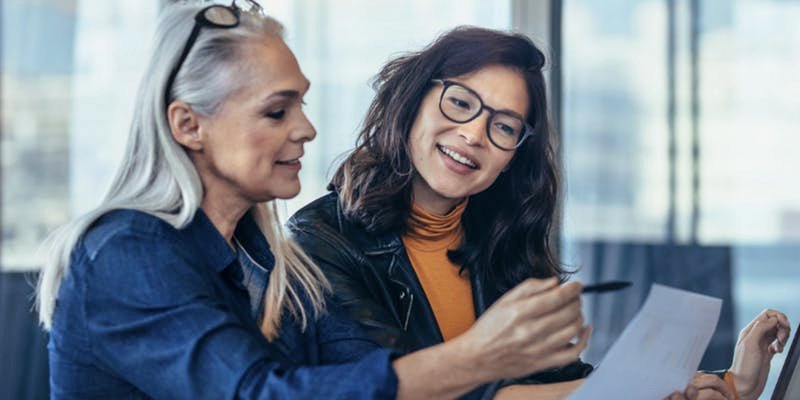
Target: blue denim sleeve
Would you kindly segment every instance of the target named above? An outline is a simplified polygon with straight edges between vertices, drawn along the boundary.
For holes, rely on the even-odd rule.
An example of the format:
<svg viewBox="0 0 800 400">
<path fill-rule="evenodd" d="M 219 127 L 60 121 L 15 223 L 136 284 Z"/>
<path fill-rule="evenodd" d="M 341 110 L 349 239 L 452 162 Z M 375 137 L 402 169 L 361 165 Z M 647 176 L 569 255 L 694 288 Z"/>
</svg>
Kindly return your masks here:
<svg viewBox="0 0 800 400">
<path fill-rule="evenodd" d="M 317 340 L 319 344 L 320 363 L 329 364 L 351 362 L 362 358 L 372 351 L 382 348 L 380 344 L 370 338 L 358 323 L 347 317 L 342 310 L 338 308 L 333 301 L 328 301 L 327 314 L 318 320 L 317 329 Z"/>
<path fill-rule="evenodd" d="M 389 398 L 396 396 L 397 378 L 391 366 L 391 354 L 384 350 L 372 352 L 349 364 L 309 367 L 279 364 L 271 354 L 271 345 L 262 336 L 245 326 L 215 289 L 214 279 L 219 277 L 202 269 L 207 267 L 188 249 L 175 243 L 180 238 L 128 232 L 114 235 L 89 257 L 85 278 L 85 310 L 90 347 L 99 366 L 116 374 L 154 398 Z"/>
</svg>

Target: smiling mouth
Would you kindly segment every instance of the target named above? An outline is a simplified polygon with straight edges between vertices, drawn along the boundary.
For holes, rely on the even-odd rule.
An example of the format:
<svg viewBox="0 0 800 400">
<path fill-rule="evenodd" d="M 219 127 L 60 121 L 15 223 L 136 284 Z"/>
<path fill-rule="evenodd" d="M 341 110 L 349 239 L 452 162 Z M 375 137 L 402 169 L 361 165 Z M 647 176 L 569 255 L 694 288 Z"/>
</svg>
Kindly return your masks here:
<svg viewBox="0 0 800 400">
<path fill-rule="evenodd" d="M 458 163 L 468 167 L 472 169 L 478 169 L 478 166 L 473 162 L 467 158 L 450 149 L 443 146 L 437 144 L 437 148 L 440 152 L 444 154 L 454 161 Z"/>
<path fill-rule="evenodd" d="M 294 159 L 278 161 L 274 162 L 277 164 L 284 165 L 291 165 L 300 163 L 299 158 L 295 158 L 297 159 Z"/>
</svg>

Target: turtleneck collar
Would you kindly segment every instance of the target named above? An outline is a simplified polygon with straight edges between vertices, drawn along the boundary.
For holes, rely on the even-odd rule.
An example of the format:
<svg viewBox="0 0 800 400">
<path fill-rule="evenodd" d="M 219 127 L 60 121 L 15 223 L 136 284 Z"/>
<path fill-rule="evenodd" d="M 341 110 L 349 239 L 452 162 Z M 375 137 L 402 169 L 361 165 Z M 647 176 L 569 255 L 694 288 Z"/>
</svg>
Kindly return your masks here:
<svg viewBox="0 0 800 400">
<path fill-rule="evenodd" d="M 409 244 L 421 250 L 431 251 L 438 250 L 449 246 L 461 238 L 461 218 L 469 201 L 465 199 L 452 210 L 448 213 L 444 215 L 436 214 L 428 211 L 416 204 L 413 204 L 409 219 L 408 231 L 405 235 L 406 239 L 411 239 Z"/>
</svg>

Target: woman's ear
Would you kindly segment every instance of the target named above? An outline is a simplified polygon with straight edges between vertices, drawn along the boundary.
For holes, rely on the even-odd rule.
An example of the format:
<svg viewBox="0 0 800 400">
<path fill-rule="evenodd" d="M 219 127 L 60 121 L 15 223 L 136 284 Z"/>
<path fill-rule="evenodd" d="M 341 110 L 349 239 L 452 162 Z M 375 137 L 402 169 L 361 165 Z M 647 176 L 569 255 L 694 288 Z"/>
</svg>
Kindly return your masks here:
<svg viewBox="0 0 800 400">
<path fill-rule="evenodd" d="M 169 125 L 173 138 L 181 145 L 189 149 L 197 151 L 202 150 L 203 146 L 203 142 L 200 133 L 198 116 L 191 108 L 188 104 L 182 101 L 174 101 L 168 106 L 167 114 Z"/>
</svg>

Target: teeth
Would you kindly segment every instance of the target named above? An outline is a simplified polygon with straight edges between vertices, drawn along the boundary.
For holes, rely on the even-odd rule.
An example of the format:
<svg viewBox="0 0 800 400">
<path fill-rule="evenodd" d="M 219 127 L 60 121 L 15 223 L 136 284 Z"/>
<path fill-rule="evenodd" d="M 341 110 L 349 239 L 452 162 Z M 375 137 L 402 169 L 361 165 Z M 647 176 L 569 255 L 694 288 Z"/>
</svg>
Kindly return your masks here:
<svg viewBox="0 0 800 400">
<path fill-rule="evenodd" d="M 478 167 L 472 162 L 468 159 L 449 149 L 439 145 L 439 149 L 444 153 L 454 160 L 464 165 L 468 166 L 472 168 Z"/>
<path fill-rule="evenodd" d="M 294 160 L 278 161 L 278 163 L 285 164 L 295 164 L 299 162 L 299 159 L 292 159 Z"/>
</svg>

